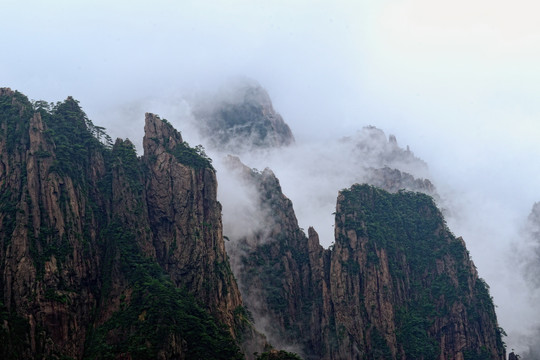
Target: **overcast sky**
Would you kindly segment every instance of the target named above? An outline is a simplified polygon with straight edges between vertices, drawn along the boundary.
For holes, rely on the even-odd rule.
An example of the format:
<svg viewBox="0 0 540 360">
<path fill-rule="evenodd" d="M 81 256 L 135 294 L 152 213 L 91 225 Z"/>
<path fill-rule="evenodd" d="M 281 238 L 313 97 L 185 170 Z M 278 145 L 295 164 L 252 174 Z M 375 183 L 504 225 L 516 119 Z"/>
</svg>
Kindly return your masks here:
<svg viewBox="0 0 540 360">
<path fill-rule="evenodd" d="M 514 309 L 506 293 L 514 278 L 501 282 L 501 269 L 516 238 L 516 231 L 535 201 L 540 201 L 540 150 L 537 143 L 540 136 L 540 2 L 533 0 L 452 0 L 264 1 L 248 0 L 214 1 L 95 1 L 45 1 L 1 0 L 0 5 L 0 85 L 17 89 L 33 99 L 57 101 L 73 95 L 96 125 L 105 126 L 113 136 L 129 137 L 140 142 L 145 110 L 170 119 L 176 108 L 160 101 L 194 90 L 211 89 L 231 77 L 246 76 L 256 80 L 267 89 L 277 110 L 291 127 L 298 141 L 323 141 L 328 138 L 348 135 L 365 125 L 374 125 L 397 137 L 400 146 L 410 145 L 412 151 L 428 163 L 437 187 L 456 194 L 456 201 L 463 204 L 463 216 L 469 220 L 455 223 L 454 233 L 465 237 L 481 276 L 486 278 L 499 305 L 501 323 L 509 332 L 518 333 L 520 325 L 539 314 Z M 123 111 L 139 102 L 155 105 L 138 113 Z M 509 345 L 520 346 L 515 334 Z M 128 119 L 118 114 L 134 116 Z"/>
<path fill-rule="evenodd" d="M 341 136 L 369 123 L 397 136 L 401 143 L 407 144 L 435 170 L 451 162 L 456 179 L 479 171 L 494 177 L 509 166 L 520 164 L 526 176 L 514 176 L 515 186 L 526 191 L 526 197 L 540 199 L 540 190 L 523 186 L 533 175 L 525 167 L 535 167 L 522 156 L 536 152 L 536 139 L 540 138 L 538 119 L 540 110 L 540 22 L 536 19 L 540 6 L 536 1 L 465 0 L 445 1 L 422 0 L 306 1 L 53 1 L 2 0 L 0 73 L 2 84 L 19 90 L 34 99 L 56 101 L 70 95 L 78 99 L 91 118 L 98 124 L 108 111 L 122 103 L 153 97 L 159 98 L 190 89 L 210 87 L 232 76 L 242 75 L 256 79 L 269 91 L 276 108 L 291 126 L 297 137 L 319 138 L 329 135 Z M 489 181 L 485 185 L 501 191 L 497 182 Z M 496 157 L 498 164 L 483 165 Z M 143 122 L 142 114 L 134 121 Z"/>
</svg>

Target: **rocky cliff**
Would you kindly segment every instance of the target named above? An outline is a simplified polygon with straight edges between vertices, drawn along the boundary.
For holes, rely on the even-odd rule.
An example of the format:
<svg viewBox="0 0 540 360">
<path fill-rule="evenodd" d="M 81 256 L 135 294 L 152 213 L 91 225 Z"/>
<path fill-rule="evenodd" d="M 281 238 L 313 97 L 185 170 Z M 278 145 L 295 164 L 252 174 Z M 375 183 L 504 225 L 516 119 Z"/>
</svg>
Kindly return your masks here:
<svg viewBox="0 0 540 360">
<path fill-rule="evenodd" d="M 373 187 L 356 185 L 349 189 L 341 191 L 338 199 L 336 213 L 336 242 L 332 253 L 331 277 L 336 276 L 332 293 L 338 295 L 335 302 L 336 318 L 340 318 L 346 332 L 356 339 L 364 339 L 364 348 L 382 352 L 395 358 L 428 359 L 432 358 L 449 359 L 489 358 L 504 359 L 505 352 L 501 339 L 501 331 L 498 327 L 494 308 L 485 282 L 479 278 L 462 239 L 456 238 L 447 228 L 443 218 L 430 197 L 422 194 L 406 192 L 391 194 Z M 364 326 L 355 321 L 351 311 L 363 311 Z M 346 301 L 340 294 L 351 294 L 353 299 Z M 351 300 L 360 306 L 356 309 L 350 306 Z"/>
<path fill-rule="evenodd" d="M 291 202 L 282 193 L 278 181 L 271 171 L 256 172 L 242 167 L 236 159 L 232 162 L 258 189 L 260 203 L 268 221 L 266 226 L 253 234 L 227 244 L 235 261 L 238 280 L 247 305 L 254 315 L 256 326 L 274 342 L 302 354 L 305 359 L 504 359 L 505 351 L 487 285 L 478 276 L 462 239 L 454 237 L 447 227 L 441 214 L 430 197 L 422 194 L 401 191 L 394 194 L 366 185 L 356 185 L 340 192 L 336 208 L 335 243 L 328 251 L 320 247 L 317 233 L 310 227 L 307 238 L 297 224 Z"/>
<path fill-rule="evenodd" d="M 404 187 L 432 193 L 432 184 L 391 167 L 396 161 L 419 165 L 416 157 L 370 127 L 368 139 L 356 147 L 362 155 L 368 146 L 383 145 L 371 181 L 394 192 L 359 184 L 339 192 L 335 216 L 335 243 L 328 249 L 322 248 L 314 228 L 308 229 L 308 237 L 298 225 L 292 203 L 282 192 L 280 183 L 271 170 L 257 171 L 246 167 L 236 158 L 229 158 L 229 164 L 254 190 L 258 222 L 248 236 L 230 239 L 227 246 L 239 283 L 233 275 L 225 247 L 215 169 L 201 147 L 191 148 L 167 121 L 146 113 L 142 157 L 138 157 L 131 141 L 118 139 L 114 144 L 101 127 L 93 125 L 72 97 L 53 105 L 41 101 L 32 103 L 22 93 L 0 88 L 0 355 L 8 359 L 241 359 L 263 349 L 264 340 L 253 330 L 247 304 L 257 326 L 274 346 L 300 353 L 307 359 L 504 359 L 504 348 L 487 285 L 477 275 L 462 240 L 451 233 L 430 196 L 399 190 Z M 240 109 L 249 108 L 245 120 L 274 114 L 266 94 L 247 88 Z M 297 358 L 291 354 L 276 351 L 264 353 L 260 358 Z M 245 111 L 236 109 L 232 120 Z"/>
<path fill-rule="evenodd" d="M 101 143 L 104 129 L 93 125 L 72 97 L 53 106 L 40 102 L 31 104 L 25 96 L 9 89 L 1 89 L 0 94 L 0 297 L 1 305 L 0 352 L 5 359 L 73 358 L 104 359 L 156 358 L 160 359 L 215 358 L 243 358 L 237 340 L 248 321 L 224 248 L 221 226 L 221 208 L 216 199 L 217 178 L 210 162 L 199 149 L 189 147 L 171 125 L 152 114 L 146 114 L 144 157 L 138 158 L 132 143 L 118 139 L 114 145 Z"/>
</svg>

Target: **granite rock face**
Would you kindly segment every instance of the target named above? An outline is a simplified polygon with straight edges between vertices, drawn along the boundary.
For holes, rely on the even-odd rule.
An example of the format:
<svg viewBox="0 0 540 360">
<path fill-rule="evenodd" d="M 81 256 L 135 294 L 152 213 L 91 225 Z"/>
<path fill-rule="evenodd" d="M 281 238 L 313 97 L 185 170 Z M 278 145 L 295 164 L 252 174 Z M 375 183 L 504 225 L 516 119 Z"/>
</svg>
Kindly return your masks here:
<svg viewBox="0 0 540 360">
<path fill-rule="evenodd" d="M 148 171 L 145 184 L 148 213 L 148 221 L 152 224 L 153 244 L 159 264 L 171 276 L 171 280 L 179 287 L 186 287 L 199 299 L 210 307 L 214 315 L 231 328 L 234 327 L 234 310 L 243 304 L 228 262 L 222 233 L 221 206 L 217 200 L 217 181 L 215 172 L 211 166 L 206 166 L 177 158 L 179 148 L 186 149 L 181 136 L 174 128 L 161 120 L 155 115 L 146 113 L 146 117 L 143 160 Z"/>
<path fill-rule="evenodd" d="M 454 237 L 447 227 L 441 214 L 430 197 L 424 194 L 399 191 L 393 194 L 368 185 L 356 185 L 340 192 L 337 202 L 334 245 L 327 249 L 321 248 L 316 230 L 309 228 L 307 237 L 298 226 L 291 203 L 282 193 L 278 181 L 269 169 L 258 173 L 241 165 L 236 158 L 231 162 L 258 189 L 260 206 L 266 211 L 267 225 L 251 235 L 227 243 L 245 303 L 253 313 L 256 327 L 273 342 L 308 359 L 464 359 L 480 358 L 504 359 L 505 352 L 493 305 L 485 282 L 479 278 L 462 239 Z"/>
<path fill-rule="evenodd" d="M 138 158 L 131 142 L 119 139 L 113 144 L 103 144 L 95 134 L 103 135 L 103 128 L 93 126 L 72 97 L 52 107 L 41 102 L 32 104 L 20 93 L 3 88 L 0 92 L 0 256 L 1 355 L 5 359 L 81 358 L 243 358 L 239 345 L 239 338 L 249 323 L 225 252 L 221 221 L 221 207 L 216 198 L 217 180 L 209 160 L 198 150 L 189 147 L 171 125 L 152 114 L 146 114 L 144 157 Z"/>
</svg>

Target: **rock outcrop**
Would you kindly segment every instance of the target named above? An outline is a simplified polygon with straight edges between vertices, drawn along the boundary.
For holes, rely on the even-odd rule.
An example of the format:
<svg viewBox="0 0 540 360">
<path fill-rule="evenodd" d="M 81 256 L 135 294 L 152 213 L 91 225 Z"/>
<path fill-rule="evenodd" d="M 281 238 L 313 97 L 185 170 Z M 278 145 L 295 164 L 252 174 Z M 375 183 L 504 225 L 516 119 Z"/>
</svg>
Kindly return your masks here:
<svg viewBox="0 0 540 360">
<path fill-rule="evenodd" d="M 352 161 L 360 164 L 365 167 L 377 168 L 382 168 L 386 167 L 398 169 L 410 173 L 424 175 L 427 173 L 427 164 L 422 160 L 415 156 L 408 146 L 404 149 L 399 146 L 396 137 L 393 135 L 387 136 L 382 130 L 372 126 L 367 126 L 350 137 L 342 138 L 341 143 L 352 145 Z"/>
<path fill-rule="evenodd" d="M 243 167 L 243 176 L 253 182 L 259 191 L 261 208 L 266 212 L 267 224 L 251 236 L 233 240 L 227 245 L 234 260 L 236 274 L 246 305 L 253 312 L 256 326 L 274 342 L 289 350 L 298 352 L 306 359 L 504 359 L 505 351 L 487 285 L 478 276 L 462 239 L 454 237 L 447 228 L 443 218 L 430 197 L 423 194 L 399 191 L 394 194 L 366 185 L 356 185 L 340 192 L 336 208 L 335 243 L 327 250 L 321 248 L 316 230 L 309 228 L 307 238 L 298 226 L 291 203 L 282 193 L 278 181 L 269 169 L 259 173 Z M 238 161 L 233 161 L 236 167 L 240 167 Z"/>
<path fill-rule="evenodd" d="M 104 128 L 93 126 L 72 97 L 52 107 L 42 102 L 32 104 L 20 93 L 3 88 L 0 92 L 0 299 L 0 355 L 6 359 L 70 358 L 76 359 L 129 358 L 183 359 L 188 358 L 244 358 L 237 344 L 249 322 L 227 259 L 222 234 L 220 205 L 216 199 L 217 179 L 209 160 L 200 150 L 189 147 L 171 125 L 151 113 L 146 116 L 145 156 L 138 158 L 130 140 L 117 140 L 114 146 L 100 143 Z"/>
<path fill-rule="evenodd" d="M 456 238 L 447 228 L 443 218 L 430 197 L 422 194 L 406 192 L 391 194 L 379 189 L 365 185 L 356 185 L 340 192 L 336 212 L 336 241 L 332 254 L 332 271 L 337 277 L 332 276 L 333 294 L 351 294 L 343 297 L 338 296 L 335 303 L 336 318 L 340 317 L 346 333 L 356 340 L 364 338 L 364 344 L 357 342 L 358 347 L 385 352 L 387 357 L 391 352 L 392 358 L 440 359 L 464 359 L 485 356 L 494 359 L 504 359 L 505 352 L 493 305 L 485 282 L 479 278 L 462 239 Z M 365 326 L 353 320 L 352 311 L 362 311 L 363 307 Z M 360 306 L 355 310 L 350 305 L 351 300 Z M 365 332 L 355 332 L 363 327 Z"/>
<path fill-rule="evenodd" d="M 296 340 L 304 337 L 309 333 L 317 334 L 319 330 L 317 323 L 312 323 L 302 310 L 308 305 L 303 302 L 314 297 L 315 282 L 320 281 L 319 276 L 323 274 L 320 268 L 318 274 L 309 267 L 307 244 L 305 236 L 298 226 L 291 201 L 282 194 L 278 180 L 269 168 L 259 173 L 246 167 L 236 157 L 229 157 L 229 165 L 248 181 L 256 185 L 262 201 L 262 217 L 265 221 L 259 224 L 260 228 L 251 235 L 240 239 L 234 239 L 226 243 L 239 284 L 244 301 L 254 316 L 256 328 L 265 334 L 272 344 L 286 345 L 284 349 L 295 352 L 301 352 L 300 344 Z M 323 249 L 316 240 L 311 242 L 314 257 L 322 259 Z M 285 333 L 283 329 L 290 330 Z M 320 264 L 323 268 L 326 264 Z"/>
<path fill-rule="evenodd" d="M 143 142 L 145 163 L 147 171 L 146 182 L 146 196 L 148 203 L 148 217 L 154 237 L 154 246 L 159 264 L 171 276 L 171 280 L 179 287 L 185 287 L 212 310 L 213 315 L 230 328 L 235 328 L 234 310 L 242 306 L 239 292 L 228 261 L 222 234 L 221 206 L 217 200 L 217 182 L 215 172 L 207 158 L 184 143 L 180 134 L 170 125 L 152 114 L 146 114 L 145 135 Z"/>
<path fill-rule="evenodd" d="M 71 135 L 75 142 L 81 134 L 76 131 L 81 125 L 85 126 L 83 117 L 71 116 L 71 112 L 76 111 L 77 105 L 71 98 L 59 106 L 57 110 L 67 116 L 49 127 L 45 124 L 49 114 L 35 113 L 27 99 L 19 93 L 5 90 L 0 94 L 1 118 L 0 152 L 2 156 L 0 168 L 2 206 L 1 213 L 1 252 L 0 264 L 3 313 L 9 320 L 4 319 L 4 329 L 12 345 L 1 349 L 6 358 L 34 358 L 37 354 L 55 356 L 59 354 L 76 358 L 82 354 L 87 331 L 100 295 L 98 290 L 101 282 L 98 231 L 99 216 L 94 207 L 106 206 L 93 190 L 98 188 L 99 179 L 105 174 L 104 158 L 96 147 L 90 146 L 83 150 L 66 148 L 66 137 L 54 142 L 52 132 L 65 125 L 71 127 Z M 60 163 L 70 156 L 79 164 Z"/>
<path fill-rule="evenodd" d="M 368 171 L 365 181 L 371 185 L 381 188 L 393 193 L 397 192 L 400 190 L 406 190 L 425 193 L 433 196 L 437 196 L 436 190 L 433 184 L 427 179 L 421 179 L 413 177 L 411 174 L 387 167 L 383 168 L 373 168 Z"/>
<path fill-rule="evenodd" d="M 257 149 L 286 146 L 294 143 L 294 137 L 289 127 L 274 109 L 268 93 L 259 84 L 252 82 L 242 82 L 228 90 L 226 94 L 219 95 L 211 102 L 207 101 L 194 106 L 195 125 L 209 141 L 209 146 L 230 152 L 235 153 Z"/>
</svg>

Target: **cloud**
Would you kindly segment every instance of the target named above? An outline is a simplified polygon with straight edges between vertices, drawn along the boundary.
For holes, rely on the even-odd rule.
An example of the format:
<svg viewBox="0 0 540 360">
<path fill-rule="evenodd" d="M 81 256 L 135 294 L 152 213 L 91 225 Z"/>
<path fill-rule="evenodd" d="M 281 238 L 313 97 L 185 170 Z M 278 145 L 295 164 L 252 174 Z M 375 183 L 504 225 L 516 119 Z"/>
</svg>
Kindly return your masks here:
<svg viewBox="0 0 540 360">
<path fill-rule="evenodd" d="M 528 0 L 515 2 L 510 4 L 506 1 L 469 1 L 461 0 L 450 2 L 446 2 L 422 0 L 410 0 L 391 3 L 385 6 L 382 12 L 382 27 L 388 36 L 397 41 L 393 44 L 404 49 L 408 48 L 412 51 L 429 52 L 440 52 L 446 55 L 452 54 L 456 55 L 465 54 L 482 57 L 489 56 L 510 56 L 539 55 L 540 47 L 535 36 L 540 30 L 540 26 L 534 14 L 540 10 L 540 6 L 537 2 Z"/>
</svg>

